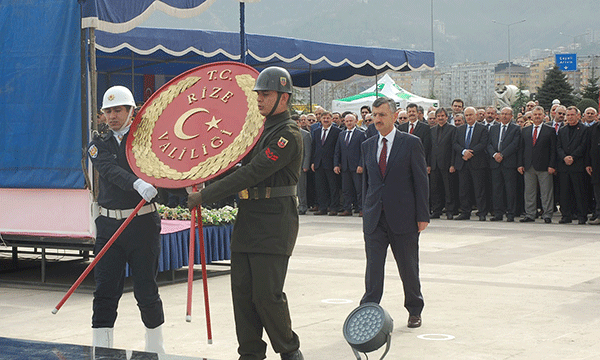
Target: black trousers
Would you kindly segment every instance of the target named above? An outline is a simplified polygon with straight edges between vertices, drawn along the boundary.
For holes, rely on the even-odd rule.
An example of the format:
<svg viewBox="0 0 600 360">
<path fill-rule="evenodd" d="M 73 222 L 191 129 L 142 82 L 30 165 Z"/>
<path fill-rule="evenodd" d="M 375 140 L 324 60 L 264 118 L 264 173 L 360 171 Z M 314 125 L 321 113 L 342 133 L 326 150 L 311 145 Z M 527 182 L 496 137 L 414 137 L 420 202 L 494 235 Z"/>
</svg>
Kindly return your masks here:
<svg viewBox="0 0 600 360">
<path fill-rule="evenodd" d="M 395 234 L 390 228 L 383 211 L 378 224 L 373 234 L 364 234 L 366 257 L 367 261 L 365 277 L 365 293 L 359 303 L 363 304 L 369 302 L 379 303 L 383 295 L 385 268 L 385 263 L 388 246 L 391 247 L 402 281 L 405 298 L 404 305 L 410 315 L 420 315 L 424 306 L 419 277 L 419 233 Z"/>
<path fill-rule="evenodd" d="M 441 214 L 445 206 L 447 214 L 452 214 L 455 208 L 451 178 L 451 173 L 446 169 L 442 169 L 438 167 L 434 170 L 432 170 L 430 175 L 431 185 L 432 212 L 435 214 Z"/>
<path fill-rule="evenodd" d="M 96 284 L 94 295 L 92 324 L 92 328 L 113 327 L 117 316 L 118 303 L 123 293 L 126 263 L 130 265 L 134 288 L 134 295 L 140 310 L 142 321 L 147 328 L 153 329 L 164 323 L 164 316 L 162 302 L 159 295 L 156 280 L 158 269 L 158 260 L 160 253 L 160 235 L 161 223 L 158 212 L 135 217 L 95 266 L 94 273 Z M 96 219 L 97 235 L 94 251 L 96 255 L 108 241 L 124 221 L 100 216 Z"/>
<path fill-rule="evenodd" d="M 487 213 L 487 201 L 485 187 L 485 169 L 470 169 L 465 165 L 459 172 L 459 187 L 460 209 L 461 214 L 471 214 L 471 193 L 474 192 L 477 209 L 477 216 L 485 216 Z"/>
<path fill-rule="evenodd" d="M 268 254 L 231 252 L 231 283 L 236 331 L 238 342 L 238 352 L 242 360 L 260 360 L 266 357 L 266 344 L 262 339 L 263 329 L 267 332 L 274 351 L 278 353 L 287 353 L 299 349 L 299 339 L 296 333 L 292 331 L 289 310 L 286 296 L 283 290 L 289 260 L 289 256 Z"/>
<path fill-rule="evenodd" d="M 339 196 L 336 175 L 332 169 L 325 169 L 322 167 L 315 169 L 315 181 L 317 200 L 318 206 L 320 211 L 324 211 L 328 209 L 330 211 L 337 211 L 339 206 Z"/>
<path fill-rule="evenodd" d="M 583 219 L 587 218 L 587 201 L 585 196 L 584 177 L 584 172 L 559 172 L 560 190 L 560 209 L 563 218 L 573 219 L 576 211 L 578 219 Z"/>
<path fill-rule="evenodd" d="M 516 199 L 517 181 L 517 172 L 516 168 L 509 168 L 501 166 L 497 168 L 491 169 L 492 179 L 492 186 L 493 212 L 495 217 L 501 217 L 505 214 L 509 217 L 514 217 L 517 211 L 516 207 L 517 205 Z"/>
<path fill-rule="evenodd" d="M 359 174 L 354 171 L 341 171 L 342 181 L 343 207 L 346 211 L 352 212 L 353 208 L 353 203 L 358 211 L 362 211 L 362 174 Z"/>
</svg>

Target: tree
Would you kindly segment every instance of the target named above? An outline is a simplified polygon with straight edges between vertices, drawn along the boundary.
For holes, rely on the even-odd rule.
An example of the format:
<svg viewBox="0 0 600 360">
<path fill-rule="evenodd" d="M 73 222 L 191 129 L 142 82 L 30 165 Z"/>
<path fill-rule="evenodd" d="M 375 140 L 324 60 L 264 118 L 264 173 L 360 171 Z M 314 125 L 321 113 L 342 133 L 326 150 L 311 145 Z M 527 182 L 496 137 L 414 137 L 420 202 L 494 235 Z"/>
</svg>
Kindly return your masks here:
<svg viewBox="0 0 600 360">
<path fill-rule="evenodd" d="M 587 99 L 591 99 L 595 101 L 599 101 L 599 92 L 600 88 L 598 85 L 598 77 L 595 77 L 594 70 L 593 66 L 592 69 L 588 83 L 584 89 L 582 96 L 582 98 Z"/>
<path fill-rule="evenodd" d="M 562 105 L 569 106 L 576 104 L 572 94 L 573 88 L 568 82 L 565 74 L 555 65 L 547 74 L 543 84 L 538 90 L 538 98 L 540 105 L 544 107 L 544 109 L 550 109 L 553 99 L 559 99 Z"/>
<path fill-rule="evenodd" d="M 582 115 L 588 107 L 592 107 L 598 111 L 598 102 L 595 100 L 587 98 L 583 98 L 577 105 L 578 109 L 581 111 Z"/>
</svg>

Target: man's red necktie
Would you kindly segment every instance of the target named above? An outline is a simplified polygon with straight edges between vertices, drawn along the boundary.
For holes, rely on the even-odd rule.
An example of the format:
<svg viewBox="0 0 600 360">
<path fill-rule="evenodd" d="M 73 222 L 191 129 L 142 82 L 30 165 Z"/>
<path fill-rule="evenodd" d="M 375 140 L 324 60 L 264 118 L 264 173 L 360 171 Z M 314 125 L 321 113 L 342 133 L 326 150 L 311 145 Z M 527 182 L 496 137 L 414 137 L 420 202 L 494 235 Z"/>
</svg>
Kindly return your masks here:
<svg viewBox="0 0 600 360">
<path fill-rule="evenodd" d="M 387 162 L 386 163 L 387 153 L 387 140 L 388 139 L 384 138 L 382 139 L 383 143 L 382 149 L 379 158 L 379 166 L 382 176 L 386 175 L 385 174 Z"/>
<path fill-rule="evenodd" d="M 412 134 L 413 134 L 414 130 L 414 126 L 415 128 L 414 124 L 409 125 L 411 126 L 409 133 Z"/>
<path fill-rule="evenodd" d="M 533 140 L 533 146 L 535 146 L 537 139 L 538 130 L 538 126 L 536 126 L 534 127 Z"/>
</svg>

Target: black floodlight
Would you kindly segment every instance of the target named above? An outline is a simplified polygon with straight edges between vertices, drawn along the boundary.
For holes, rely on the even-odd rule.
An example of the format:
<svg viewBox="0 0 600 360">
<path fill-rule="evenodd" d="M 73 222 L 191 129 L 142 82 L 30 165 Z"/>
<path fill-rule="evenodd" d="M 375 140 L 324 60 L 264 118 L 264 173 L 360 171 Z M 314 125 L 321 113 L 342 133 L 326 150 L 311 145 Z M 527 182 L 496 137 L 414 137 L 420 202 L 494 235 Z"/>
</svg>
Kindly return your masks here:
<svg viewBox="0 0 600 360">
<path fill-rule="evenodd" d="M 357 359 L 361 359 L 359 352 L 367 353 L 377 350 L 385 343 L 387 343 L 386 349 L 380 359 L 383 359 L 390 349 L 391 341 L 391 333 L 393 330 L 393 320 L 387 311 L 376 303 L 365 303 L 352 311 L 345 321 L 343 328 L 344 337 L 351 347 Z"/>
</svg>

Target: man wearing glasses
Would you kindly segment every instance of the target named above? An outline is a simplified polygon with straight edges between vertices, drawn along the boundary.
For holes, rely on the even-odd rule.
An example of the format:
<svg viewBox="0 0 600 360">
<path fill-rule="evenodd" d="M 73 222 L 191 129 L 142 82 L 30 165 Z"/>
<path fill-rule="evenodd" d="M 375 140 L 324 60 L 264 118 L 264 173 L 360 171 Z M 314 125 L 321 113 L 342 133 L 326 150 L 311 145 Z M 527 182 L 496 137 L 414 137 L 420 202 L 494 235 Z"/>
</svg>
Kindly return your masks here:
<svg viewBox="0 0 600 360">
<path fill-rule="evenodd" d="M 555 116 L 553 117 L 552 126 L 555 130 L 556 134 L 558 134 L 558 131 L 564 126 L 564 122 L 566 113 L 566 107 L 562 105 L 558 105 L 560 106 L 557 106 L 555 112 Z"/>
<path fill-rule="evenodd" d="M 405 110 L 401 110 L 398 114 L 397 121 L 398 125 L 400 125 L 408 121 L 408 115 L 406 111 Z"/>
<path fill-rule="evenodd" d="M 450 168 L 452 165 L 452 148 L 456 127 L 447 123 L 448 116 L 445 108 L 440 108 L 435 113 L 435 118 L 438 124 L 431 129 L 432 140 L 431 169 L 431 192 L 432 214 L 431 219 L 440 218 L 445 205 L 448 220 L 453 219 L 453 211 L 455 207 L 455 200 L 452 189 Z"/>
</svg>

